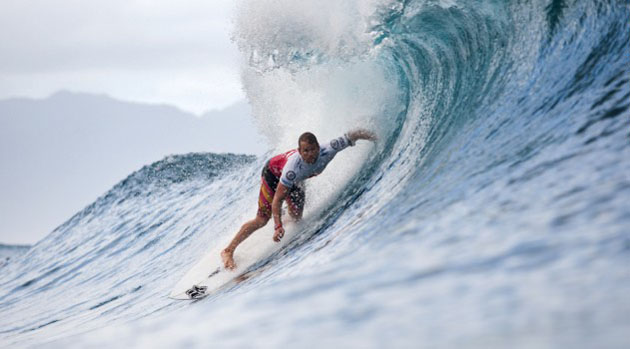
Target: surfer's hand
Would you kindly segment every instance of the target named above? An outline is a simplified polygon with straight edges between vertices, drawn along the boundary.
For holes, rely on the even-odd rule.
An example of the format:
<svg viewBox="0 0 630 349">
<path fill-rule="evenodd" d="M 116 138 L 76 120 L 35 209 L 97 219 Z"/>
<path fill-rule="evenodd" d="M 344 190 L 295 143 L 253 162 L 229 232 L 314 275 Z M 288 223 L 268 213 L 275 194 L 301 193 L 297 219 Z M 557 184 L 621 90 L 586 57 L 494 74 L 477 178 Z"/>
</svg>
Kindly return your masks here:
<svg viewBox="0 0 630 349">
<path fill-rule="evenodd" d="M 283 237 L 285 232 L 283 227 L 278 227 L 275 231 L 273 238 L 274 241 L 276 242 L 280 242 L 280 241 Z"/>
<path fill-rule="evenodd" d="M 363 130 L 363 135 L 362 133 L 363 139 L 370 141 L 375 142 L 378 140 L 378 136 L 374 132 L 367 130 Z"/>
<path fill-rule="evenodd" d="M 378 141 L 378 136 L 372 131 L 365 129 L 358 129 L 348 132 L 347 135 L 348 137 L 351 142 L 354 143 L 358 140 L 368 140 L 374 142 Z"/>
</svg>

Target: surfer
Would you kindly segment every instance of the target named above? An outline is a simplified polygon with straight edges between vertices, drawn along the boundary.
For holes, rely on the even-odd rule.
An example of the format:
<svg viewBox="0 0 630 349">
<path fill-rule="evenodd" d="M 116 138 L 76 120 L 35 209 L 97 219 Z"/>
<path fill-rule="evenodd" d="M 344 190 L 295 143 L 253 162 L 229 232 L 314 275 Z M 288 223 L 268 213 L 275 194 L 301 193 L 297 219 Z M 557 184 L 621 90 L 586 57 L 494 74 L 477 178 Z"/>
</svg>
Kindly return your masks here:
<svg viewBox="0 0 630 349">
<path fill-rule="evenodd" d="M 282 225 L 281 208 L 283 199 L 287 202 L 289 215 L 296 221 L 301 219 L 305 201 L 303 181 L 308 178 L 319 175 L 338 152 L 350 146 L 354 146 L 357 140 L 365 140 L 376 141 L 377 137 L 373 132 L 363 129 L 359 129 L 348 132 L 344 136 L 334 139 L 321 147 L 314 134 L 307 132 L 302 134 L 298 140 L 298 148 L 273 157 L 266 163 L 262 171 L 262 181 L 259 195 L 257 216 L 243 225 L 230 243 L 221 253 L 222 258 L 225 268 L 231 270 L 235 268 L 233 254 L 238 245 L 251 235 L 255 231 L 266 225 L 269 220 L 273 216 L 275 226 L 273 240 L 278 242 L 284 237 L 284 230 Z"/>
</svg>

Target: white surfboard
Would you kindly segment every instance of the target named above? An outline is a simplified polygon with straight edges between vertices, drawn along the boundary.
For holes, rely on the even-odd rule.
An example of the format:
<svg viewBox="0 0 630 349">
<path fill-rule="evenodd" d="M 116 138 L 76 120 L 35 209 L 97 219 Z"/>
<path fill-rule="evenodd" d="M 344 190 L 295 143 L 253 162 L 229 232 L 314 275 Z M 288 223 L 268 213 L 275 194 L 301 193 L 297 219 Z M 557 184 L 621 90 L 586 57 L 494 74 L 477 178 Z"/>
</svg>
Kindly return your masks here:
<svg viewBox="0 0 630 349">
<path fill-rule="evenodd" d="M 298 226 L 289 222 L 285 226 L 285 234 L 281 242 L 273 242 L 273 224 L 269 224 L 255 232 L 237 247 L 234 256 L 236 267 L 233 271 L 224 268 L 220 253 L 225 246 L 220 246 L 206 254 L 203 258 L 188 271 L 176 285 L 169 295 L 171 299 L 190 300 L 203 298 L 214 293 L 222 287 L 246 273 L 249 268 L 269 257 L 291 241 Z"/>
</svg>

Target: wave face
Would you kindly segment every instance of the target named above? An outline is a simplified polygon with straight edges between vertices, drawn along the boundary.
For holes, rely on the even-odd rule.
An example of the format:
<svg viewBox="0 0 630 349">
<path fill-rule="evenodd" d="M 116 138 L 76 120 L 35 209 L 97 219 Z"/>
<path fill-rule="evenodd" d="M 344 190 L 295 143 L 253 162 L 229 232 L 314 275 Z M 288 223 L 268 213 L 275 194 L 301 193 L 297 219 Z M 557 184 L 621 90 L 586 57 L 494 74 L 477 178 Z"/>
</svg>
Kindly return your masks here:
<svg viewBox="0 0 630 349">
<path fill-rule="evenodd" d="M 306 218 L 298 238 L 266 262 L 257 275 L 195 304 L 165 299 L 172 286 L 203 254 L 228 242 L 242 222 L 255 214 L 259 170 L 267 159 L 233 155 L 195 154 L 171 157 L 137 171 L 27 251 L 2 267 L 0 299 L 0 337 L 3 344 L 63 346 L 109 345 L 144 346 L 299 346 L 348 345 L 358 347 L 412 346 L 441 347 L 624 347 L 630 327 L 630 253 L 630 153 L 628 129 L 630 86 L 630 8 L 622 1 L 469 2 L 465 1 L 320 1 L 259 0 L 240 3 L 234 36 L 244 56 L 243 83 L 260 129 L 271 145 L 268 155 L 294 147 L 298 134 L 311 129 L 322 141 L 359 126 L 376 130 L 381 140 L 375 145 L 360 144 L 339 154 L 324 173 L 308 182 Z"/>
</svg>

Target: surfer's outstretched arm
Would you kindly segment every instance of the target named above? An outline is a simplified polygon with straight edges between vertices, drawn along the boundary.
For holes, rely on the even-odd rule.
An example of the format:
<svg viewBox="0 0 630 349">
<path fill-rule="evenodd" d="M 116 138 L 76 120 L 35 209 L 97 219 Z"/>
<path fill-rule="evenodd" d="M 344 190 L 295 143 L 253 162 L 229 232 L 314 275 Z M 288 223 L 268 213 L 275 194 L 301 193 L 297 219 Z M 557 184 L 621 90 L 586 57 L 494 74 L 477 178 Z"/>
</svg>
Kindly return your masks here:
<svg viewBox="0 0 630 349">
<path fill-rule="evenodd" d="M 282 200 L 284 200 L 287 194 L 288 190 L 286 186 L 279 182 L 275 194 L 273 198 L 272 207 L 272 214 L 274 222 L 274 232 L 273 241 L 279 242 L 282 238 L 284 234 L 284 230 L 282 224 L 281 214 Z"/>
<path fill-rule="evenodd" d="M 376 141 L 378 138 L 375 133 L 369 130 L 365 129 L 356 129 L 351 131 L 350 131 L 346 134 L 349 140 L 353 143 L 354 143 L 358 140 L 364 139 L 362 140 Z"/>
</svg>

